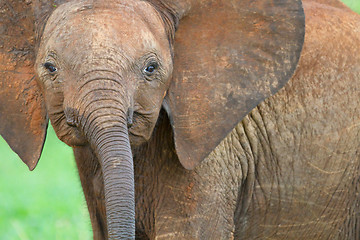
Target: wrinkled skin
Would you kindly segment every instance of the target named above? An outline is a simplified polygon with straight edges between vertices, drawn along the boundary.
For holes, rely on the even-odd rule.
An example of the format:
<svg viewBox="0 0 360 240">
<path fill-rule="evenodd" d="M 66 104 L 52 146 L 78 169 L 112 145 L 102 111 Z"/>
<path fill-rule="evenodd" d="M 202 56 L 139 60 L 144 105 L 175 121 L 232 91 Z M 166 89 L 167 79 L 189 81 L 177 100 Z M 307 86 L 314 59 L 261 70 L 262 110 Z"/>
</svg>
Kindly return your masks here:
<svg viewBox="0 0 360 240">
<path fill-rule="evenodd" d="M 102 87 L 108 90 L 101 93 L 111 98 L 111 91 L 123 96 L 123 100 L 131 109 L 133 113 L 125 119 L 133 122 L 129 130 L 132 145 L 138 145 L 148 140 L 156 122 L 157 116 L 167 87 L 169 83 L 169 77 L 172 67 L 169 45 L 160 17 L 154 9 L 143 13 L 143 9 L 152 9 L 151 5 L 145 2 L 114 3 L 110 12 L 109 7 L 86 2 L 79 4 L 67 4 L 56 10 L 48 21 L 46 27 L 39 50 L 36 64 L 39 80 L 44 89 L 49 117 L 53 124 L 58 137 L 70 146 L 84 145 L 86 141 L 76 127 L 81 124 L 80 109 L 84 105 L 87 97 L 94 101 L 102 98 L 92 92 Z M 145 73 L 146 67 L 154 63 L 158 65 L 153 74 Z M 56 67 L 57 71 L 52 73 L 44 67 L 44 63 L 50 63 Z M 141 39 L 141 41 L 131 42 L 122 36 L 131 35 L 135 39 Z M 132 14 L 133 11 L 142 13 L 140 16 Z M 120 26 L 130 26 L 124 29 Z M 100 77 L 100 83 L 95 82 Z M 146 25 L 152 25 L 151 29 Z M 78 46 L 75 50 L 72 46 Z M 94 85 L 89 87 L 85 84 Z M 109 78 L 104 81 L 102 78 Z M 89 39 L 88 34 L 92 34 Z M 77 32 L 76 36 L 73 32 Z"/>
<path fill-rule="evenodd" d="M 95 239 L 134 239 L 134 234 L 139 239 L 359 239 L 359 227 L 358 173 L 359 167 L 359 107 L 360 61 L 359 16 L 349 11 L 338 1 L 327 1 L 327 5 L 305 0 L 306 26 L 306 37 L 298 67 L 286 86 L 274 96 L 263 100 L 278 91 L 294 72 L 302 45 L 301 9 L 296 10 L 300 20 L 289 22 L 295 11 L 289 15 L 276 13 L 281 17 L 272 23 L 271 11 L 263 16 L 255 11 L 254 17 L 245 8 L 243 24 L 252 22 L 243 28 L 250 32 L 241 36 L 241 43 L 251 43 L 243 48 L 232 47 L 238 44 L 237 35 L 208 19 L 216 19 L 224 25 L 235 22 L 242 5 L 236 1 L 172 1 L 161 1 L 164 5 L 153 7 L 160 1 L 92 1 L 67 2 L 50 14 L 43 32 L 37 25 L 41 37 L 35 63 L 38 84 L 45 99 L 46 111 L 59 138 L 73 148 L 82 185 L 90 214 Z M 191 43 L 203 40 L 207 40 L 190 52 L 184 52 Z M 33 170 L 37 162 L 25 160 L 28 154 L 25 150 L 23 161 Z M 215 4 L 225 7 L 228 2 L 235 11 L 223 11 Z M 207 29 L 198 33 L 191 27 L 203 25 Z M 278 1 L 282 5 L 299 6 L 299 2 L 292 1 L 282 4 Z M 261 1 L 258 5 L 271 6 L 274 2 Z M 286 26 L 290 26 L 285 38 L 281 36 Z M 184 24 L 195 19 L 202 24 Z M 174 33 L 179 18 L 180 22 L 178 32 Z M 187 30 L 194 34 L 187 38 Z M 228 109 L 236 109 L 236 115 Z M 205 137 L 206 143 L 198 142 Z M 196 73 L 198 78 L 190 79 Z M 184 55 L 190 58 L 179 59 Z"/>
<path fill-rule="evenodd" d="M 351 239 L 359 239 L 359 176 L 360 158 L 359 151 L 360 113 L 358 109 L 359 104 L 360 64 L 359 45 L 353 46 L 354 39 L 359 42 L 359 34 L 352 29 L 359 29 L 359 16 L 340 9 L 306 1 L 304 5 L 307 25 L 305 43 L 301 59 L 295 75 L 279 93 L 257 106 L 217 147 L 204 162 L 193 171 L 186 171 L 178 163 L 169 134 L 168 120 L 164 117 L 147 147 L 135 151 L 135 166 L 137 206 L 137 227 L 150 239 Z M 357 24 L 347 23 L 356 20 Z M 348 35 L 343 35 L 343 31 L 347 31 Z"/>
<path fill-rule="evenodd" d="M 86 2 L 64 4 L 55 10 L 47 22 L 39 49 L 35 64 L 40 84 L 44 90 L 48 114 L 56 133 L 60 140 L 73 147 L 92 146 L 102 170 L 101 183 L 92 180 L 83 182 L 83 186 L 90 184 L 100 185 L 104 188 L 98 196 L 105 197 L 107 215 L 103 212 L 100 213 L 103 218 L 107 217 L 109 234 L 103 229 L 97 233 L 97 222 L 93 221 L 95 236 L 115 238 L 131 238 L 134 234 L 134 187 L 132 159 L 130 145 L 136 146 L 148 140 L 154 127 L 169 80 L 172 64 L 168 40 L 160 16 L 148 2 L 134 2 L 94 3 Z M 80 170 L 87 159 L 77 158 Z M 92 198 L 86 193 L 87 200 L 91 209 Z M 107 226 L 106 221 L 101 219 L 100 226 Z M 128 41 L 127 35 L 139 41 Z M 92 220 L 98 216 L 91 213 Z M 118 220 L 118 214 L 125 217 Z M 146 13 L 141 9 L 150 9 Z M 138 15 L 132 12 L 143 13 Z"/>
<path fill-rule="evenodd" d="M 135 239 L 135 187 L 133 155 L 151 136 L 163 104 L 171 121 L 178 159 L 184 168 L 191 170 L 201 163 L 204 159 L 248 112 L 267 97 L 277 92 L 289 79 L 297 65 L 303 43 L 304 31 L 304 16 L 301 0 L 283 0 L 279 2 L 264 0 L 249 5 L 248 1 L 224 0 L 198 1 L 187 0 L 171 1 L 166 0 L 132 1 L 55 0 L 55 4 L 45 1 L 35 0 L 27 3 L 10 0 L 0 5 L 0 11 L 9 18 L 0 18 L 0 28 L 6 41 L 0 50 L 0 85 L 0 133 L 31 170 L 35 168 L 40 155 L 45 136 L 48 116 L 60 140 L 73 147 L 93 227 L 95 239 Z M 20 17 L 22 24 L 14 28 L 14 18 Z M 20 58 L 15 49 L 27 49 Z M 36 69 L 36 77 L 32 76 L 31 64 Z M 200 140 L 208 136 L 213 136 L 204 143 Z M 220 20 L 227 28 L 215 23 Z M 143 233 L 138 226 L 138 237 Z"/>
<path fill-rule="evenodd" d="M 307 1 L 304 4 L 307 21 L 307 29 L 303 52 L 295 75 L 280 92 L 259 105 L 238 124 L 234 129 L 194 171 L 185 170 L 180 164 L 175 151 L 169 121 L 164 110 L 160 114 L 160 119 L 153 135 L 148 144 L 134 149 L 136 200 L 136 226 L 137 239 L 343 239 L 359 239 L 358 221 L 359 201 L 358 191 L 359 187 L 359 124 L 360 114 L 357 110 L 360 103 L 358 87 L 360 83 L 359 56 L 359 46 L 353 46 L 353 40 L 360 41 L 359 36 L 351 29 L 360 27 L 347 22 L 359 22 L 359 16 L 349 12 L 340 4 L 336 3 L 339 7 L 331 7 Z M 99 224 L 94 229 L 96 233 L 103 232 L 102 222 L 105 215 L 101 199 L 102 193 L 101 174 L 97 165 L 90 165 L 98 171 L 89 171 L 87 163 L 80 161 L 83 165 L 78 166 L 84 182 L 92 180 L 96 183 L 92 186 L 84 186 L 85 191 L 96 200 L 92 201 L 93 213 L 98 212 L 96 220 Z M 91 159 L 92 154 L 90 149 L 74 149 L 77 159 Z M 343 31 L 348 31 L 349 35 L 344 38 Z"/>
</svg>

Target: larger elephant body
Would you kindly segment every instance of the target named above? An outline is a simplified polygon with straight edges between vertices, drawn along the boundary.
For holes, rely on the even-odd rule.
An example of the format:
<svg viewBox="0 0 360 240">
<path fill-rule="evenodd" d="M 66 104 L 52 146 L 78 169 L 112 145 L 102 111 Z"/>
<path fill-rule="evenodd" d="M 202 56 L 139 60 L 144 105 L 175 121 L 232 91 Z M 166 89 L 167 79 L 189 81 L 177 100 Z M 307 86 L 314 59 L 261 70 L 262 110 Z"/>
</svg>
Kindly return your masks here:
<svg viewBox="0 0 360 240">
<path fill-rule="evenodd" d="M 193 171 L 185 170 L 178 161 L 173 145 L 170 124 L 164 113 L 148 145 L 135 151 L 134 162 L 135 166 L 137 226 L 139 236 L 155 239 L 352 239 L 359 239 L 359 213 L 360 119 L 360 112 L 357 108 L 360 104 L 360 56 L 350 54 L 359 52 L 359 48 L 347 49 L 360 26 L 345 25 L 346 17 L 351 18 L 355 15 L 345 16 L 342 9 L 305 1 L 306 29 L 304 49 L 296 72 L 284 89 L 258 106 L 240 122 L 206 159 Z M 348 30 L 348 35 L 344 35 L 336 29 L 340 27 Z"/>
</svg>

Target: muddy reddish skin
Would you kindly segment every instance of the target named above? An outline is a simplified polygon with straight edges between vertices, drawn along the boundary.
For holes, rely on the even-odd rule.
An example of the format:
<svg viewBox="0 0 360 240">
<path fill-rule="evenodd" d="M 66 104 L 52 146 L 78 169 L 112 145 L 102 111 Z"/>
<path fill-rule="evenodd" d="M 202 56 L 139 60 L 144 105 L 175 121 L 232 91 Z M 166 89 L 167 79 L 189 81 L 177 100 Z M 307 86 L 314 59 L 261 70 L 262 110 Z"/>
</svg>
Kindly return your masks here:
<svg viewBox="0 0 360 240">
<path fill-rule="evenodd" d="M 304 1 L 306 20 L 305 42 L 303 47 L 304 27 L 300 1 L 284 1 L 282 5 L 294 11 L 279 8 L 280 1 L 172 1 L 126 2 L 127 9 L 116 15 L 117 1 L 78 1 L 65 7 L 62 0 L 55 3 L 59 10 L 52 14 L 55 9 L 53 3 L 36 1 L 22 2 L 8 0 L 0 4 L 0 10 L 6 17 L 0 19 L 0 133 L 31 169 L 35 167 L 41 151 L 46 129 L 47 112 L 61 141 L 73 146 L 80 177 L 89 209 L 95 239 L 120 238 L 133 238 L 136 224 L 136 237 L 140 239 L 252 239 L 256 238 L 293 239 L 358 239 L 358 185 L 359 107 L 360 17 L 348 9 L 339 1 Z M 145 87 L 136 67 L 126 68 L 127 64 L 141 58 L 148 46 L 156 46 L 163 68 L 159 88 Z M 116 189 L 120 183 L 115 181 L 119 175 L 108 172 L 120 162 L 134 163 L 134 176 L 130 175 L 123 180 L 131 189 L 135 181 L 135 196 L 126 199 L 129 203 L 129 220 L 120 220 L 131 227 L 129 233 L 122 233 L 130 227 L 117 227 L 116 218 L 125 219 L 127 210 L 122 204 L 117 210 L 118 199 L 124 200 Z M 122 104 L 102 111 L 98 118 L 106 114 L 113 114 L 121 127 L 110 124 L 96 125 L 83 106 L 97 107 L 78 96 L 101 100 L 105 97 Z M 48 50 L 61 49 L 57 88 L 52 88 L 42 73 Z M 100 84 L 102 89 L 111 87 L 123 97 L 117 98 L 111 93 L 95 92 L 77 85 L 92 78 L 114 78 L 122 87 L 118 89 L 104 81 Z M 106 139 L 99 129 L 108 129 L 121 134 L 120 139 L 127 139 L 128 109 L 137 105 L 148 107 L 135 111 L 128 141 L 122 143 L 115 134 L 103 141 L 98 136 Z M 108 56 L 96 62 L 86 61 L 88 48 L 97 38 L 105 47 L 92 52 L 94 58 Z M 113 73 L 97 72 L 93 75 L 80 76 L 90 69 L 104 63 Z M 106 156 L 106 149 L 114 150 L 123 157 Z M 115 192 L 115 204 L 109 203 L 108 190 Z M 35 59 L 39 78 L 35 82 L 33 66 Z M 108 13 L 96 15 L 96 9 L 101 9 Z M 82 35 L 92 33 L 92 42 Z M 104 159 L 114 161 L 114 165 L 104 163 Z M 99 144 L 111 140 L 115 145 Z M 123 14 L 129 17 L 112 21 Z M 135 203 L 136 217 L 130 208 Z M 164 111 L 159 112 L 164 97 Z M 72 63 L 65 69 L 63 63 Z M 80 24 L 91 19 L 90 24 Z M 276 95 L 264 100 L 281 89 Z M 113 75 L 122 75 L 121 80 Z M 97 89 L 96 84 L 87 84 Z M 125 32 L 121 26 L 128 26 Z M 157 120 L 157 127 L 151 132 Z"/>
<path fill-rule="evenodd" d="M 0 133 L 5 139 L 11 147 L 28 166 L 30 170 L 34 169 L 40 156 L 46 132 L 47 120 L 43 97 L 34 77 L 34 63 L 35 57 L 34 48 L 35 44 L 34 33 L 34 20 L 32 8 L 19 1 L 3 1 L 0 5 L 2 16 L 0 20 L 0 100 Z"/>
</svg>

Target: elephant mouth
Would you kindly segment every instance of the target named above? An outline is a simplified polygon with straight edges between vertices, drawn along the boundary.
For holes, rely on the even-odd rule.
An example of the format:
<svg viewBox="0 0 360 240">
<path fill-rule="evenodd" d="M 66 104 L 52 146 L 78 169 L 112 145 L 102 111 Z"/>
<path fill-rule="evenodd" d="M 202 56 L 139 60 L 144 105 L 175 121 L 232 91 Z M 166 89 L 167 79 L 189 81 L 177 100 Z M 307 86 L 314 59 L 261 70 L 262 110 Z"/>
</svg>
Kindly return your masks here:
<svg viewBox="0 0 360 240">
<path fill-rule="evenodd" d="M 69 122 L 64 111 L 60 111 L 62 112 L 53 113 L 49 113 L 49 117 L 56 134 L 59 139 L 71 147 L 76 146 L 83 146 L 87 144 L 87 141 L 83 134 L 74 122 Z"/>
<path fill-rule="evenodd" d="M 69 117 L 68 111 L 61 111 L 61 113 L 54 114 L 50 119 L 57 135 L 59 139 L 68 145 L 72 147 L 79 146 L 85 146 L 88 142 L 85 137 L 82 130 L 79 127 L 78 119 L 82 118 L 76 115 Z M 132 146 L 139 146 L 147 142 L 150 138 L 155 124 L 151 123 L 150 114 L 143 114 L 137 111 L 133 111 L 129 108 L 127 119 L 128 117 L 128 125 L 127 123 L 129 138 L 130 142 Z"/>
<path fill-rule="evenodd" d="M 133 146 L 137 146 L 141 145 L 149 140 L 151 136 L 154 126 L 153 128 L 154 123 L 152 123 L 151 119 L 148 118 L 147 115 L 145 116 L 137 111 L 134 111 L 133 114 L 132 122 L 131 126 L 128 127 L 128 131 L 131 145 Z"/>
<path fill-rule="evenodd" d="M 149 140 L 148 139 L 144 134 L 137 132 L 140 131 L 133 127 L 132 127 L 130 128 L 129 129 L 129 136 L 130 144 L 133 146 L 137 146 L 141 145 Z"/>
</svg>

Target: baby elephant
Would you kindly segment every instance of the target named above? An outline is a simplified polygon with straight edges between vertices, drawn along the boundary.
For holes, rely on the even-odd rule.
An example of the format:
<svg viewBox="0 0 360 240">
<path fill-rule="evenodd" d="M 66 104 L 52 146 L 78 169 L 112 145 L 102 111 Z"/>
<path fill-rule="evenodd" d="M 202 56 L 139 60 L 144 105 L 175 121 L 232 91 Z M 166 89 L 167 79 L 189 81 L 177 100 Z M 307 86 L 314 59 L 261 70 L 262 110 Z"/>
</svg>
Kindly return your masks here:
<svg viewBox="0 0 360 240">
<path fill-rule="evenodd" d="M 359 239 L 360 139 L 360 17 L 336 0 L 91 0 L 20 1 L 7 0 L 0 5 L 0 133 L 30 169 L 34 169 L 41 153 L 49 117 L 59 139 L 73 148 L 92 223 L 94 239 L 348 239 Z"/>
</svg>

